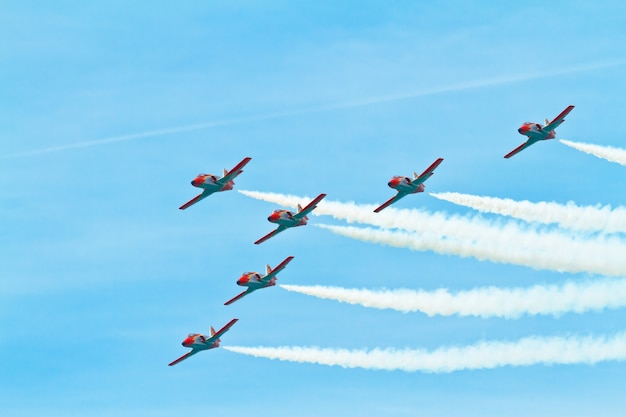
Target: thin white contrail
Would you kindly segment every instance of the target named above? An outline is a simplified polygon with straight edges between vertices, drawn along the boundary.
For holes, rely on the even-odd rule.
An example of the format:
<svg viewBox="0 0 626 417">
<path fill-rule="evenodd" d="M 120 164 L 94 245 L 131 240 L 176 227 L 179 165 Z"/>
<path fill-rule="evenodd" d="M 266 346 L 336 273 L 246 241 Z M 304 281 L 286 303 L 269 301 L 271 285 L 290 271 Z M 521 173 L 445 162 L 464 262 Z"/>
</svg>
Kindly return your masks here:
<svg viewBox="0 0 626 417">
<path fill-rule="evenodd" d="M 572 273 L 587 272 L 610 276 L 626 276 L 626 264 L 623 260 L 623 255 L 626 251 L 626 243 L 614 236 L 584 236 L 568 234 L 562 231 L 543 231 L 532 228 L 524 228 L 516 222 L 495 222 L 480 218 L 426 212 L 421 210 L 388 208 L 378 214 L 373 212 L 374 205 L 361 205 L 323 200 L 312 213 L 318 215 L 330 215 L 338 219 L 381 227 L 381 229 L 318 225 L 335 233 L 359 240 L 422 251 L 430 250 L 438 253 L 527 266 L 537 269 L 546 269 Z M 244 195 L 294 208 L 298 203 L 306 204 L 309 198 L 270 193 L 239 190 Z M 390 230 L 399 228 L 407 232 Z"/>
<path fill-rule="evenodd" d="M 626 150 L 609 146 L 604 146 L 570 141 L 561 139 L 560 142 L 573 148 L 600 158 L 623 165 L 626 165 Z"/>
<path fill-rule="evenodd" d="M 514 341 L 482 341 L 472 345 L 443 347 L 431 351 L 420 349 L 398 349 L 392 348 L 367 350 L 288 346 L 276 347 L 251 347 L 227 346 L 223 349 L 252 356 L 286 361 L 375 370 L 400 370 L 408 372 L 447 373 L 464 370 L 489 369 L 507 366 L 515 366 L 581 364 L 593 364 L 605 361 L 626 361 L 626 333 L 619 333 L 610 337 L 583 337 L 579 336 L 559 337 L 529 337 Z"/>
<path fill-rule="evenodd" d="M 289 111 L 270 113 L 262 115 L 227 119 L 174 127 L 116 136 L 112 137 L 44 148 L 0 156 L 0 159 L 18 158 L 68 150 L 103 145 L 113 143 L 166 135 L 188 131 L 206 129 L 214 127 L 250 123 L 254 122 L 336 110 L 354 108 L 381 103 L 397 101 L 450 92 L 468 90 L 479 88 L 513 83 L 556 76 L 573 73 L 591 71 L 611 67 L 625 65 L 625 61 L 611 61 L 607 62 L 600 62 L 540 72 L 535 72 L 471 81 L 401 94 L 369 98 L 313 108 Z"/>
<path fill-rule="evenodd" d="M 453 192 L 444 192 L 442 193 L 429 193 L 435 198 L 451 202 L 455 204 L 471 208 L 484 213 L 493 213 L 517 218 L 529 222 L 536 222 L 546 224 L 555 224 L 567 229 L 593 232 L 598 231 L 610 233 L 626 232 L 626 207 L 619 206 L 613 209 L 610 205 L 578 206 L 572 200 L 566 204 L 559 204 L 555 202 L 531 202 L 527 200 L 518 201 L 511 199 L 472 195 Z"/>
<path fill-rule="evenodd" d="M 548 315 L 559 316 L 565 313 L 582 313 L 607 309 L 626 308 L 626 279 L 605 278 L 599 280 L 583 282 L 570 282 L 560 285 L 539 285 L 523 288 L 511 288 L 481 287 L 463 291 L 452 292 L 442 288 L 431 291 L 404 289 L 380 289 L 376 290 L 356 289 L 317 285 L 313 286 L 281 285 L 286 290 L 326 299 L 378 309 L 391 309 L 403 312 L 422 312 L 429 316 L 475 316 L 484 318 L 497 317 L 512 319 L 527 315 Z"/>
</svg>

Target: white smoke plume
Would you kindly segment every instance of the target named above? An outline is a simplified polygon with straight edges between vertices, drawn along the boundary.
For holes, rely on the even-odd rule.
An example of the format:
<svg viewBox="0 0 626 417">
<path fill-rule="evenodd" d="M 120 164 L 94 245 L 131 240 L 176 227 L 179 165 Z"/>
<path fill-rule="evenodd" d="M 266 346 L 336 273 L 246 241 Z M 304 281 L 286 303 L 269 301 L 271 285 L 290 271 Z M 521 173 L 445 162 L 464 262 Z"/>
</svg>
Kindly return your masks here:
<svg viewBox="0 0 626 417">
<path fill-rule="evenodd" d="M 394 247 L 400 247 L 418 251 L 430 250 L 436 253 L 475 258 L 482 261 L 486 260 L 499 263 L 507 263 L 526 266 L 536 269 L 553 270 L 561 272 L 578 273 L 586 272 L 609 276 L 626 276 L 626 265 L 622 257 L 626 250 L 626 244 L 614 239 L 596 239 L 588 241 L 573 238 L 568 240 L 557 234 L 529 232 L 523 233 L 512 233 L 504 227 L 499 233 L 496 229 L 484 231 L 485 235 L 474 240 L 449 238 L 381 229 L 325 225 L 315 225 L 340 235 L 367 242 L 382 244 Z M 486 238 L 488 234 L 492 238 Z"/>
<path fill-rule="evenodd" d="M 622 165 L 626 165 L 626 150 L 624 149 L 612 147 L 576 142 L 565 140 L 560 140 L 561 143 L 591 155 Z"/>
<path fill-rule="evenodd" d="M 518 318 L 524 315 L 549 315 L 558 316 L 567 312 L 581 313 L 609 308 L 615 309 L 626 306 L 626 279 L 602 279 L 588 282 L 569 282 L 562 285 L 537 285 L 526 288 L 506 288 L 486 287 L 454 292 L 444 289 L 437 289 L 433 291 L 402 289 L 380 289 L 376 290 L 360 289 L 352 289 L 330 286 L 314 286 L 280 285 L 286 290 L 325 299 L 330 299 L 346 303 L 361 305 L 368 308 L 391 309 L 403 312 L 422 312 L 429 316 L 476 316 L 484 318 L 494 317 L 509 318 Z"/>
<path fill-rule="evenodd" d="M 530 337 L 511 342 L 499 341 L 482 341 L 472 345 L 444 347 L 430 351 L 419 349 L 396 349 L 392 348 L 367 350 L 308 347 L 248 347 L 228 346 L 224 349 L 234 352 L 254 356 L 293 362 L 318 364 L 348 368 L 361 368 L 375 370 L 400 370 L 408 372 L 447 373 L 464 370 L 489 369 L 506 366 L 517 366 L 569 364 L 593 364 L 605 361 L 626 361 L 626 333 L 619 333 L 611 337 Z"/>
<path fill-rule="evenodd" d="M 522 228 L 517 222 L 496 223 L 480 218 L 471 218 L 438 213 L 430 213 L 420 210 L 405 210 L 389 208 L 380 213 L 373 213 L 374 205 L 361 205 L 323 200 L 312 213 L 319 215 L 330 215 L 338 219 L 377 226 L 386 230 L 337 226 L 318 225 L 337 234 L 364 241 L 422 251 L 429 250 L 438 253 L 527 266 L 537 269 L 546 269 L 572 273 L 587 272 L 611 276 L 626 276 L 626 263 L 621 259 L 626 250 L 626 243 L 615 237 L 584 237 L 556 231 L 540 231 Z M 294 207 L 299 203 L 307 204 L 310 198 L 249 191 L 239 191 L 245 195 L 284 206 Z M 387 229 L 401 229 L 409 232 L 392 231 Z"/>
<path fill-rule="evenodd" d="M 481 212 L 509 216 L 529 222 L 536 222 L 546 224 L 556 224 L 563 228 L 591 232 L 599 231 L 609 233 L 626 232 L 626 207 L 611 208 L 611 206 L 579 206 L 571 201 L 564 205 L 553 202 L 531 202 L 526 200 L 518 201 L 506 198 L 500 198 L 472 195 L 453 192 L 445 192 L 443 193 L 431 193 L 430 195 L 438 199 L 448 201 L 455 204 L 471 208 Z"/>
</svg>

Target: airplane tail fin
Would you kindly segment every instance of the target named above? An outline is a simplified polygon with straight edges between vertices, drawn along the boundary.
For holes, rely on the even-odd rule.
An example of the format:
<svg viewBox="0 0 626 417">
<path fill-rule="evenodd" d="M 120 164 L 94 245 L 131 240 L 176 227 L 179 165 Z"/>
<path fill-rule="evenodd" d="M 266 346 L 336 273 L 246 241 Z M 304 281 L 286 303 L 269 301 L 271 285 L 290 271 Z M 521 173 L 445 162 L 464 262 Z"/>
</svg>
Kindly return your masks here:
<svg viewBox="0 0 626 417">
<path fill-rule="evenodd" d="M 549 125 L 550 122 L 549 121 L 546 117 L 544 120 L 545 120 L 545 126 Z"/>
<path fill-rule="evenodd" d="M 213 327 L 212 325 L 210 328 L 211 337 L 212 335 L 213 337 L 216 333 L 216 332 Z"/>
<path fill-rule="evenodd" d="M 223 170 L 223 176 L 226 176 L 227 175 L 229 171 L 225 168 Z"/>
<path fill-rule="evenodd" d="M 272 270 L 269 264 L 267 264 L 266 267 L 266 273 L 269 274 L 273 271 Z"/>
<path fill-rule="evenodd" d="M 414 179 L 420 178 L 419 177 L 418 175 L 415 171 L 414 173 Z"/>
<path fill-rule="evenodd" d="M 299 203 L 297 206 L 298 210 L 298 212 L 301 212 L 302 211 L 302 207 Z"/>
</svg>

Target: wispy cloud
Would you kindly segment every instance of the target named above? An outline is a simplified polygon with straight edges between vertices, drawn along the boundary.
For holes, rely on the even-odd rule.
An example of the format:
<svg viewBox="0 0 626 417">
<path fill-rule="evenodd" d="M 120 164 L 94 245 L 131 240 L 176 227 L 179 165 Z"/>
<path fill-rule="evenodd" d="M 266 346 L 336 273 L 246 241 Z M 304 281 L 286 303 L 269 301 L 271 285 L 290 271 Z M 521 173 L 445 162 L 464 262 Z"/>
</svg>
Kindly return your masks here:
<svg viewBox="0 0 626 417">
<path fill-rule="evenodd" d="M 274 119 L 360 107 L 371 105 L 410 99 L 439 94 L 507 84 L 557 76 L 572 73 L 593 71 L 605 68 L 624 65 L 625 61 L 606 61 L 545 71 L 524 73 L 478 80 L 473 80 L 451 85 L 399 94 L 367 98 L 329 105 L 290 111 L 269 113 L 261 115 L 226 119 L 147 131 L 69 144 L 37 149 L 0 156 L 0 159 L 18 158 L 108 144 L 145 138 L 161 136 L 184 132 L 211 128 L 221 126 L 241 124 Z"/>
<path fill-rule="evenodd" d="M 626 276 L 626 265 L 621 259 L 626 250 L 626 243 L 614 236 L 580 236 L 557 231 L 542 231 L 524 227 L 513 221 L 502 223 L 489 221 L 483 218 L 455 216 L 444 213 L 432 213 L 413 209 L 409 210 L 389 208 L 380 213 L 373 213 L 374 205 L 362 205 L 323 200 L 313 214 L 330 215 L 338 219 L 381 227 L 381 229 L 318 225 L 337 234 L 364 241 L 423 251 L 429 250 L 438 253 L 527 266 L 537 269 L 546 269 L 572 273 L 587 272 L 611 276 Z M 242 194 L 255 198 L 276 203 L 285 206 L 294 207 L 299 203 L 306 203 L 310 198 L 241 190 Z"/>
<path fill-rule="evenodd" d="M 626 279 L 610 279 L 582 282 L 570 282 L 560 285 L 537 285 L 525 288 L 506 288 L 484 287 L 454 292 L 442 288 L 432 291 L 404 289 L 380 289 L 376 290 L 343 288 L 332 286 L 315 286 L 281 285 L 286 290 L 326 299 L 378 309 L 391 309 L 403 312 L 422 312 L 429 316 L 466 316 L 516 318 L 526 315 L 550 315 L 557 316 L 568 312 L 581 313 L 596 310 L 622 308 L 626 306 Z"/>
<path fill-rule="evenodd" d="M 571 201 L 564 205 L 553 202 L 531 202 L 526 200 L 518 201 L 506 198 L 500 198 L 472 195 L 453 192 L 445 192 L 443 193 L 430 193 L 433 197 L 477 210 L 481 212 L 498 214 L 517 218 L 529 222 L 535 222 L 547 224 L 556 224 L 564 228 L 583 231 L 600 231 L 609 233 L 626 232 L 626 207 L 611 208 L 611 206 L 579 206 Z"/>
<path fill-rule="evenodd" d="M 573 148 L 600 158 L 623 165 L 626 165 L 626 150 L 624 149 L 607 146 L 604 146 L 570 141 L 561 139 L 560 142 Z"/>
<path fill-rule="evenodd" d="M 430 351 L 418 349 L 396 349 L 392 348 L 367 350 L 311 347 L 251 347 L 225 346 L 225 350 L 248 355 L 284 361 L 376 370 L 399 370 L 410 372 L 446 373 L 464 370 L 489 369 L 506 366 L 517 366 L 569 364 L 593 364 L 605 361 L 626 361 L 626 333 L 619 333 L 611 337 L 530 337 L 511 342 L 499 341 L 483 341 L 472 345 L 444 347 Z"/>
</svg>

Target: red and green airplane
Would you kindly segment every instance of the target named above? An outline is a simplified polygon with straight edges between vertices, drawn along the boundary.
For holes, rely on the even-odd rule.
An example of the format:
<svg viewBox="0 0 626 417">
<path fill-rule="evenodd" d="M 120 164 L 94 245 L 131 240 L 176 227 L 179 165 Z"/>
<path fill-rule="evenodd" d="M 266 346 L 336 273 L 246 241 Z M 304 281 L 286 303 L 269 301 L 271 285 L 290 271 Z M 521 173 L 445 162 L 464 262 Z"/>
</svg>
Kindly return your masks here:
<svg viewBox="0 0 626 417">
<path fill-rule="evenodd" d="M 268 221 L 279 224 L 278 228 L 254 242 L 255 244 L 259 244 L 288 228 L 306 225 L 308 220 L 307 214 L 316 208 L 318 203 L 327 195 L 325 194 L 320 194 L 306 206 L 303 208 L 298 204 L 298 212 L 295 214 L 288 210 L 276 210 L 268 217 Z"/>
<path fill-rule="evenodd" d="M 223 191 L 232 190 L 234 183 L 233 179 L 243 172 L 242 168 L 252 159 L 250 157 L 246 157 L 232 169 L 228 171 L 224 168 L 224 175 L 220 178 L 211 174 L 200 174 L 190 182 L 195 187 L 202 188 L 203 192 L 178 208 L 184 210 L 194 204 L 214 193 Z"/>
<path fill-rule="evenodd" d="M 409 177 L 401 176 L 395 176 L 388 182 L 388 186 L 398 191 L 398 193 L 373 211 L 377 213 L 406 196 L 411 194 L 423 192 L 425 188 L 424 182 L 433 175 L 433 172 L 443 160 L 443 158 L 439 158 L 433 163 L 419 176 L 414 171 L 414 178 L 412 181 Z"/>
<path fill-rule="evenodd" d="M 533 144 L 539 141 L 553 139 L 556 137 L 556 133 L 555 129 L 566 120 L 564 119 L 575 106 L 571 105 L 564 110 L 554 119 L 549 123 L 547 119 L 545 121 L 546 125 L 544 126 L 538 123 L 528 122 L 523 123 L 521 127 L 518 130 L 519 133 L 528 137 L 527 141 L 504 156 L 504 158 L 509 158 Z"/>
<path fill-rule="evenodd" d="M 216 332 L 212 326 L 210 329 L 211 335 L 193 334 L 189 334 L 188 337 L 183 340 L 182 345 L 185 347 L 192 348 L 192 350 L 179 358 L 168 364 L 168 366 L 172 366 L 203 350 L 207 350 L 219 347 L 220 341 L 220 337 L 230 329 L 239 319 L 234 318 L 220 330 Z"/>
<path fill-rule="evenodd" d="M 249 287 L 245 291 L 224 303 L 224 305 L 228 305 L 249 294 L 259 289 L 270 287 L 275 285 L 277 277 L 276 278 L 277 273 L 284 269 L 290 261 L 295 257 L 289 256 L 277 266 L 273 270 L 268 264 L 266 267 L 266 275 L 262 275 L 257 272 L 245 272 L 237 281 L 237 285 Z"/>
</svg>

